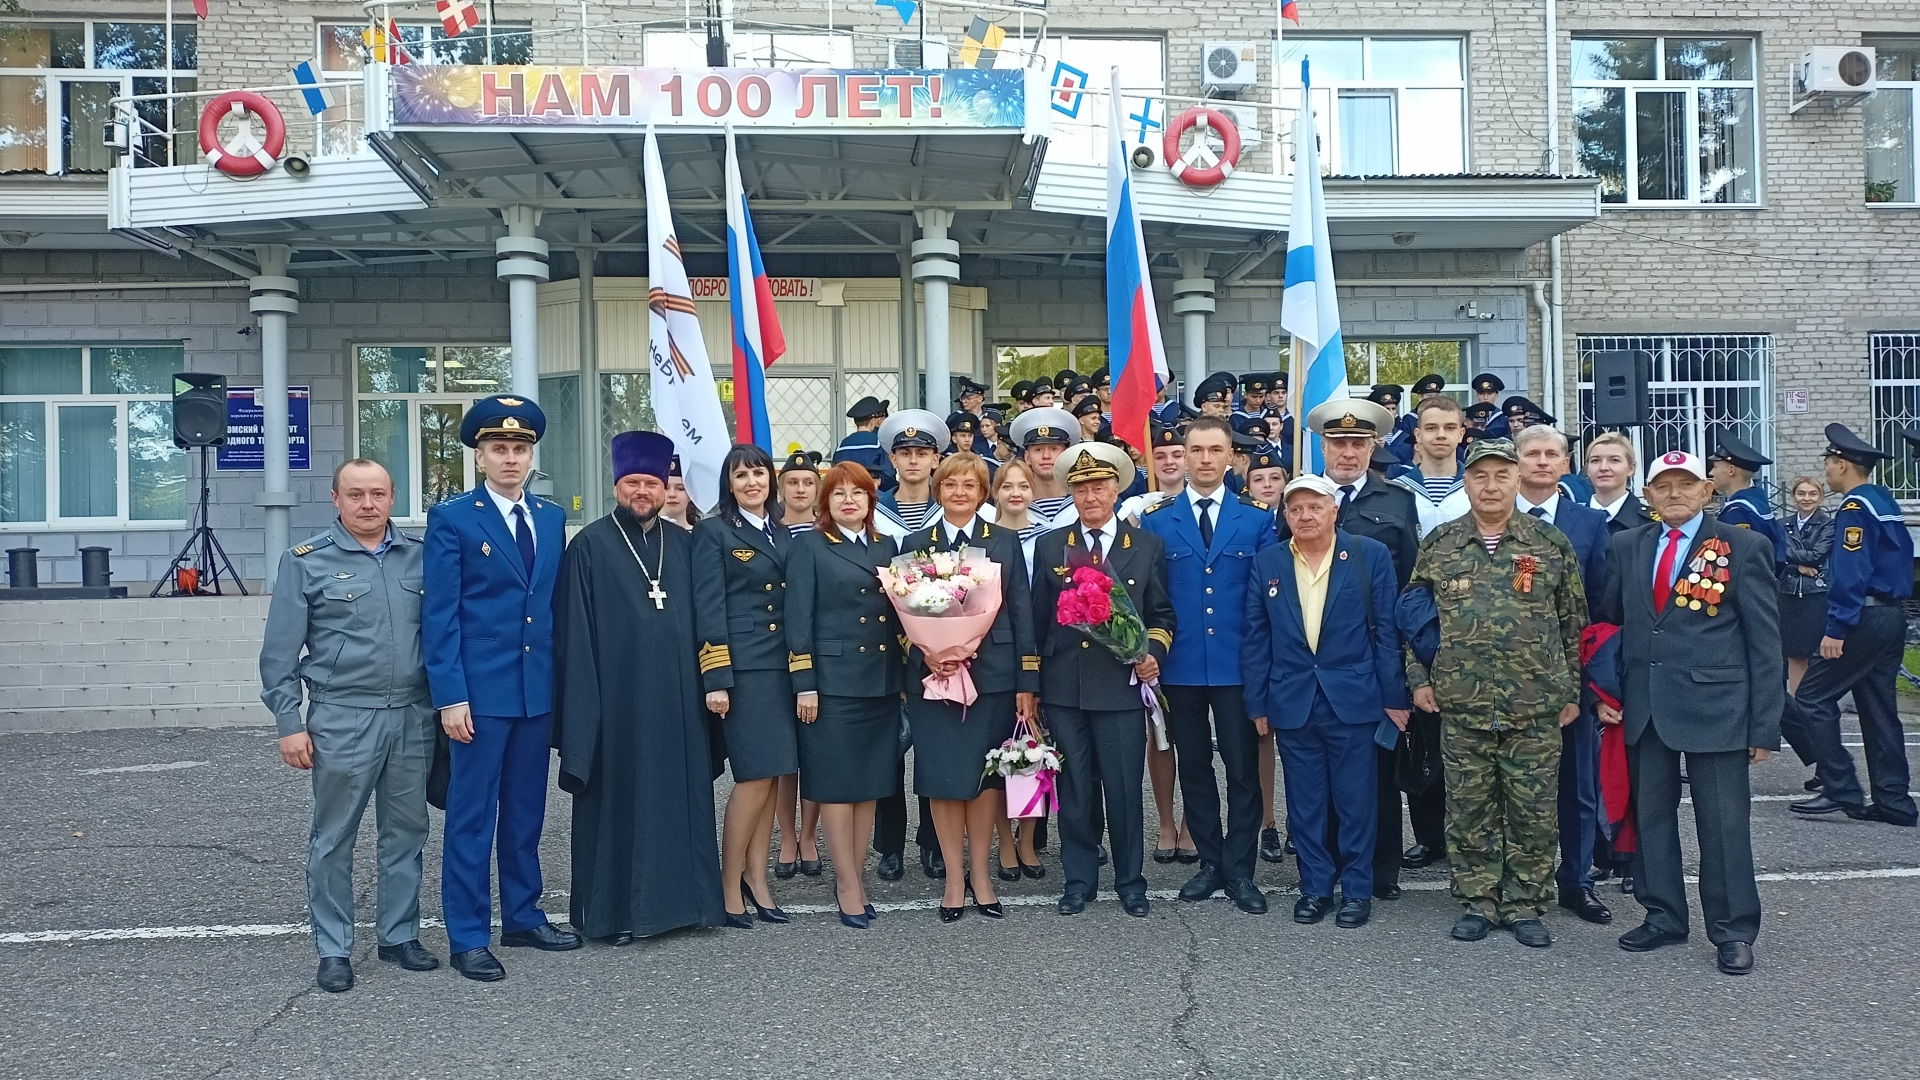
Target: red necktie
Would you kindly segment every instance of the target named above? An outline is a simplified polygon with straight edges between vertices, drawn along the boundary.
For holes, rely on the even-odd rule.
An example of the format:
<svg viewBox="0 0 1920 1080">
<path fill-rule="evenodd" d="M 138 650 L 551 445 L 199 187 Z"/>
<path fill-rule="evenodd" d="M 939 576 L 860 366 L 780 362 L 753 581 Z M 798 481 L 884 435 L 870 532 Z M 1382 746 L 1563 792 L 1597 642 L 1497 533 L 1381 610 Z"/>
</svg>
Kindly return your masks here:
<svg viewBox="0 0 1920 1080">
<path fill-rule="evenodd" d="M 1653 603 L 1656 614 L 1663 610 L 1670 597 L 1672 573 L 1683 534 L 1680 529 L 1670 529 L 1667 534 L 1667 544 L 1657 566 L 1653 591 Z"/>
</svg>

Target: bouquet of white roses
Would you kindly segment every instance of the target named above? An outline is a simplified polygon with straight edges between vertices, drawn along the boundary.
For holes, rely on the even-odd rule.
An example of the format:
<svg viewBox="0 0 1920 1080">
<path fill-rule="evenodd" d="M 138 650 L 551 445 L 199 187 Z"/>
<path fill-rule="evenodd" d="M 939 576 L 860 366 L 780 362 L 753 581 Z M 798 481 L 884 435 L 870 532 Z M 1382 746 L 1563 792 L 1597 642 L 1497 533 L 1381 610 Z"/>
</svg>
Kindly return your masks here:
<svg viewBox="0 0 1920 1080">
<path fill-rule="evenodd" d="M 1007 815 L 1014 818 L 1042 816 L 1058 807 L 1055 778 L 1063 767 L 1064 757 L 1056 748 L 1045 741 L 1024 718 L 1017 720 L 1012 735 L 997 748 L 988 751 L 983 777 L 997 775 L 1005 778 Z"/>
</svg>

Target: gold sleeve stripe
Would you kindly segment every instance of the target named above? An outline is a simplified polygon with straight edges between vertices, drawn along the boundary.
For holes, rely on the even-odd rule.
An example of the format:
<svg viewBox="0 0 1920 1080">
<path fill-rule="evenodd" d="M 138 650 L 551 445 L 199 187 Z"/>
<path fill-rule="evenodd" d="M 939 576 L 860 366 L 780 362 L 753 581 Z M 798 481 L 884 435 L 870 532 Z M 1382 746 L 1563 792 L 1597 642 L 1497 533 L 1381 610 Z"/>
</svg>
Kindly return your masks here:
<svg viewBox="0 0 1920 1080">
<path fill-rule="evenodd" d="M 703 674 L 718 668 L 730 665 L 730 646 L 723 644 L 703 646 L 700 650 L 698 656 L 699 671 Z"/>
<path fill-rule="evenodd" d="M 789 673 L 811 670 L 813 666 L 813 660 L 810 654 L 801 654 L 789 653 Z"/>
<path fill-rule="evenodd" d="M 1150 640 L 1156 641 L 1166 648 L 1170 648 L 1173 636 L 1171 631 L 1159 628 L 1152 628 L 1147 631 L 1147 635 Z"/>
<path fill-rule="evenodd" d="M 1022 657 L 1022 669 L 1025 671 L 1038 671 L 1040 667 L 1040 658 L 1036 655 L 1028 655 Z"/>
</svg>

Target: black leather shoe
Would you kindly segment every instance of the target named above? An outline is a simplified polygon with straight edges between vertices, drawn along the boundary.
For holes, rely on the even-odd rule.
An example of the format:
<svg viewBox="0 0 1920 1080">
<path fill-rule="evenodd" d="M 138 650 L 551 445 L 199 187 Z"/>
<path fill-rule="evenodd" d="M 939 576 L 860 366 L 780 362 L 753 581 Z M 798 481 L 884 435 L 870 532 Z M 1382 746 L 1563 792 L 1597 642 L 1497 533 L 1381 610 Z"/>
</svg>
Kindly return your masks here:
<svg viewBox="0 0 1920 1080">
<path fill-rule="evenodd" d="M 881 855 L 876 867 L 876 875 L 880 880 L 889 881 L 900 881 L 904 875 L 904 867 L 902 853 L 889 853 Z"/>
<path fill-rule="evenodd" d="M 1385 900 L 1396 900 L 1402 897 L 1402 888 L 1396 883 L 1387 883 L 1389 884 L 1376 885 L 1372 891 L 1373 898 Z"/>
<path fill-rule="evenodd" d="M 1475 942 L 1484 939 L 1490 932 L 1493 926 L 1492 921 L 1479 913 L 1469 912 L 1462 915 L 1456 922 L 1449 933 L 1454 939 L 1466 942 Z"/>
<path fill-rule="evenodd" d="M 1022 875 L 1030 879 L 1042 879 L 1046 873 L 1044 865 L 1038 864 L 1027 864 L 1022 861 L 1020 869 Z"/>
<path fill-rule="evenodd" d="M 1875 802 L 1859 813 L 1849 812 L 1849 817 L 1861 820 L 1875 821 L 1901 827 L 1915 827 L 1920 818 L 1914 816 L 1900 817 Z"/>
<path fill-rule="evenodd" d="M 1296 857 L 1298 853 L 1297 849 L 1290 831 L 1289 831 L 1284 840 L 1282 849 L 1286 857 Z"/>
<path fill-rule="evenodd" d="M 738 913 L 724 912 L 724 925 L 729 928 L 742 929 L 754 929 L 754 919 L 744 912 Z"/>
<path fill-rule="evenodd" d="M 1541 919 L 1530 919 L 1516 920 L 1512 925 L 1512 930 L 1516 939 L 1520 944 L 1533 948 L 1548 948 L 1552 942 L 1551 936 Z"/>
<path fill-rule="evenodd" d="M 1196 902 L 1206 900 L 1225 885 L 1225 881 L 1217 866 L 1211 863 L 1203 861 L 1199 865 L 1199 870 L 1179 889 L 1178 898 L 1183 901 Z"/>
<path fill-rule="evenodd" d="M 1277 828 L 1268 827 L 1261 830 L 1259 845 L 1259 855 L 1262 860 L 1269 862 L 1283 862 L 1286 857 L 1281 842 Z"/>
<path fill-rule="evenodd" d="M 949 907 L 942 905 L 938 907 L 939 919 L 942 923 L 951 923 L 959 921 L 965 913 L 966 908 L 964 904 L 958 907 Z"/>
<path fill-rule="evenodd" d="M 581 947 L 582 940 L 579 934 L 560 930 L 551 923 L 543 923 L 527 930 L 502 934 L 500 941 L 503 947 L 529 947 L 547 951 L 570 951 Z"/>
<path fill-rule="evenodd" d="M 1152 853 L 1152 860 L 1158 864 L 1171 864 L 1177 861 L 1178 851 L 1174 848 L 1155 848 Z"/>
<path fill-rule="evenodd" d="M 1058 910 L 1061 915 L 1077 915 L 1084 911 L 1087 899 L 1084 895 L 1077 893 L 1069 893 L 1062 896 L 1058 904 Z"/>
<path fill-rule="evenodd" d="M 1293 918 L 1296 923 L 1307 924 L 1316 924 L 1322 921 L 1335 906 L 1332 896 L 1313 896 L 1303 895 L 1293 906 Z"/>
<path fill-rule="evenodd" d="M 1817 775 L 1803 783 L 1803 790 L 1809 793 L 1818 793 L 1822 791 L 1824 787 L 1823 781 Z"/>
<path fill-rule="evenodd" d="M 1144 895 L 1136 895 L 1123 898 L 1123 909 L 1128 916 L 1143 918 L 1149 914 L 1150 906 L 1148 898 Z"/>
<path fill-rule="evenodd" d="M 1590 877 L 1596 884 L 1611 880 L 1615 871 L 1610 867 L 1596 865 L 1590 869 Z"/>
<path fill-rule="evenodd" d="M 1106 866 L 1110 862 L 1108 851 L 1104 845 L 1097 845 L 1096 852 L 1097 864 L 1101 866 Z"/>
<path fill-rule="evenodd" d="M 352 988 L 354 980 L 350 962 L 346 957 L 322 957 L 319 962 L 316 979 L 319 988 L 330 993 L 344 992 Z"/>
<path fill-rule="evenodd" d="M 1444 850 L 1417 843 L 1403 852 L 1401 863 L 1405 869 L 1418 869 L 1446 860 L 1446 854 Z"/>
<path fill-rule="evenodd" d="M 1560 889 L 1558 899 L 1558 906 L 1574 913 L 1583 920 L 1594 924 L 1609 924 L 1612 920 L 1612 914 L 1609 908 L 1600 901 L 1592 888 L 1583 888 L 1574 890 Z"/>
<path fill-rule="evenodd" d="M 843 911 L 839 911 L 839 918 L 843 925 L 849 928 L 860 929 L 868 928 L 870 924 L 870 917 L 863 912 L 851 915 Z"/>
<path fill-rule="evenodd" d="M 1681 944 L 1687 940 L 1686 935 L 1667 932 L 1651 925 L 1644 923 L 1634 929 L 1620 936 L 1618 940 L 1619 947 L 1625 951 L 1634 952 L 1649 952 L 1668 945 Z"/>
<path fill-rule="evenodd" d="M 1183 864 L 1193 864 L 1200 861 L 1200 857 L 1197 849 L 1182 849 L 1176 848 L 1176 861 Z"/>
<path fill-rule="evenodd" d="M 1269 910 L 1268 901 L 1256 882 L 1251 879 L 1235 879 L 1227 882 L 1225 890 L 1238 909 L 1249 914 L 1265 914 Z"/>
<path fill-rule="evenodd" d="M 1725 975 L 1745 975 L 1751 973 L 1754 961 L 1753 951 L 1749 943 L 1738 941 L 1728 941 L 1720 944 L 1717 949 L 1717 967 Z"/>
<path fill-rule="evenodd" d="M 997 900 L 990 903 L 983 903 L 975 899 L 974 907 L 984 916 L 994 919 L 1004 919 L 1004 908 L 1001 902 Z"/>
<path fill-rule="evenodd" d="M 798 868 L 798 860 L 790 862 L 775 862 L 774 874 L 777 879 L 784 880 L 791 879 L 796 875 Z"/>
<path fill-rule="evenodd" d="M 413 971 L 428 971 L 437 969 L 439 965 L 438 959 L 420 945 L 417 939 L 393 945 L 380 945 L 377 950 L 378 960 L 399 964 L 403 969 Z"/>
<path fill-rule="evenodd" d="M 1838 813 L 1845 813 L 1852 817 L 1864 813 L 1864 806 L 1840 803 L 1829 798 L 1824 792 L 1806 800 L 1790 803 L 1789 808 L 1792 812 L 1808 816 L 1820 816 Z"/>
<path fill-rule="evenodd" d="M 1620 888 L 1624 895 L 1636 895 L 1637 883 L 1635 877 L 1630 873 L 1621 875 L 1620 882 Z"/>
<path fill-rule="evenodd" d="M 947 871 L 942 854 L 937 847 L 921 848 L 920 858 L 923 874 L 930 879 L 945 879 Z"/>
<path fill-rule="evenodd" d="M 811 877 L 819 877 L 822 873 L 822 861 L 816 858 L 811 860 L 803 859 L 799 860 L 798 868 L 800 875 Z"/>
<path fill-rule="evenodd" d="M 621 931 L 601 939 L 603 943 L 615 947 L 624 947 L 632 944 L 635 939 L 633 933 L 626 931 Z"/>
<path fill-rule="evenodd" d="M 503 968 L 487 947 L 451 954 L 450 965 L 467 979 L 486 982 L 503 980 L 506 974 Z"/>
<path fill-rule="evenodd" d="M 1021 869 L 1018 865 L 1011 867 L 1000 864 L 997 868 L 997 874 L 1000 880 L 1008 882 L 1015 882 L 1020 880 L 1022 876 Z"/>
<path fill-rule="evenodd" d="M 1336 926 L 1342 928 L 1357 928 L 1364 925 L 1369 920 L 1371 912 L 1371 900 L 1366 898 L 1345 898 L 1340 905 L 1335 918 Z"/>
</svg>

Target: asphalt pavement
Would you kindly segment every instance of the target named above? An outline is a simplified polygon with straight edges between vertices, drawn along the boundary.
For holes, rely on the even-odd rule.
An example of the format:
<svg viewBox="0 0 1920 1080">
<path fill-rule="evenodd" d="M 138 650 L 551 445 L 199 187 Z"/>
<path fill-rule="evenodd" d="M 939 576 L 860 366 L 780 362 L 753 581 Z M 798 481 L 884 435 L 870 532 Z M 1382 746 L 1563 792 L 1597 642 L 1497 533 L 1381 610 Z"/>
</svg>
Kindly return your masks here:
<svg viewBox="0 0 1920 1080">
<path fill-rule="evenodd" d="M 1044 854 L 1047 878 L 1002 886 L 1009 917 L 939 924 L 932 909 L 940 893 L 912 861 L 902 882 L 867 881 L 882 914 L 869 931 L 845 930 L 831 914 L 831 875 L 773 883 L 791 925 L 681 932 L 619 950 L 596 943 L 567 955 L 498 949 L 509 978 L 483 986 L 449 970 L 412 974 L 373 959 L 371 812 L 359 848 L 360 935 L 354 991 L 327 995 L 313 985 L 315 958 L 304 924 L 304 862 L 310 798 L 306 777 L 279 764 L 270 728 L 0 736 L 0 1077 L 783 1077 L 1488 1077 L 1897 1078 L 1920 1067 L 1920 831 L 1846 819 L 1796 820 L 1787 809 L 1807 771 L 1780 757 L 1755 769 L 1754 835 L 1766 915 L 1751 977 L 1720 976 L 1696 912 L 1692 942 L 1643 956 L 1620 952 L 1613 939 L 1639 921 L 1633 900 L 1604 885 L 1616 922 L 1594 927 L 1557 910 L 1547 917 L 1555 946 L 1531 951 L 1500 931 L 1476 945 L 1453 942 L 1443 866 L 1404 874 L 1405 897 L 1376 904 L 1372 923 L 1357 930 L 1295 925 L 1287 915 L 1297 880 L 1291 865 L 1259 864 L 1275 911 L 1249 917 L 1221 899 L 1194 905 L 1156 898 L 1148 919 L 1127 918 L 1108 891 L 1080 917 L 1057 916 L 1058 848 Z M 565 920 L 570 798 L 552 790 L 543 852 L 549 911 Z M 423 942 L 444 960 L 447 939 L 438 927 L 439 814 L 427 855 Z M 1148 864 L 1154 895 L 1177 888 L 1192 868 Z"/>
</svg>

